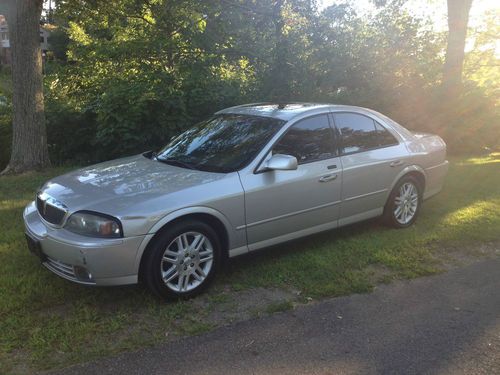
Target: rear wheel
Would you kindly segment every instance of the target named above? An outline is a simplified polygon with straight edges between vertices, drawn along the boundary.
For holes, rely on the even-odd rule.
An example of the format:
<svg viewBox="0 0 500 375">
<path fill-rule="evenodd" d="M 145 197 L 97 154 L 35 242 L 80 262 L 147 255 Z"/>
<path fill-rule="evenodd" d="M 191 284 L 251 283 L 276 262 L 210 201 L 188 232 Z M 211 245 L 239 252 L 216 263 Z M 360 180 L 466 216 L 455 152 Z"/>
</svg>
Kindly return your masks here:
<svg viewBox="0 0 500 375">
<path fill-rule="evenodd" d="M 417 217 L 420 209 L 422 198 L 422 194 L 420 185 L 417 179 L 412 176 L 405 176 L 398 182 L 392 191 L 386 204 L 384 213 L 385 221 L 390 225 L 397 228 L 404 228 L 413 224 Z"/>
<path fill-rule="evenodd" d="M 162 233 L 156 238 L 149 251 L 143 267 L 143 278 L 151 290 L 162 298 L 191 297 L 203 291 L 213 279 L 219 266 L 221 248 L 217 233 L 208 225 L 200 221 L 190 220 L 173 224 L 173 226 Z"/>
</svg>

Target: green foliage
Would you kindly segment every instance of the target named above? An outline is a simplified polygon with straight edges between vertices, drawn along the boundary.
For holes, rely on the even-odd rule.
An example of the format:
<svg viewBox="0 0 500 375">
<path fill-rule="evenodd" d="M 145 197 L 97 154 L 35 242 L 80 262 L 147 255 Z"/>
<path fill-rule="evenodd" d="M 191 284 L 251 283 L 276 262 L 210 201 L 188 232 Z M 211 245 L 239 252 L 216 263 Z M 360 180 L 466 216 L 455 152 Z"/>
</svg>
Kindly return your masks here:
<svg viewBox="0 0 500 375">
<path fill-rule="evenodd" d="M 9 161 L 10 155 L 11 144 L 12 134 L 11 120 L 10 115 L 5 114 L 1 113 L 0 116 L 0 146 L 1 144 L 0 151 L 0 171 L 4 169 L 7 165 Z M 0 112 L 4 112 L 1 108 Z"/>
<path fill-rule="evenodd" d="M 247 60 L 242 56 L 231 58 L 208 50 L 212 45 L 206 30 L 207 24 L 201 11 L 205 6 L 198 2 L 199 12 L 194 11 L 191 2 L 174 3 L 162 1 L 153 1 L 147 4 L 131 1 L 116 1 L 108 3 L 100 2 L 91 3 L 69 2 L 61 4 L 58 10 L 59 21 L 68 36 L 67 64 L 56 63 L 48 67 L 47 86 L 48 130 L 52 160 L 96 161 L 161 147 L 170 138 L 193 123 L 221 108 L 241 101 L 252 82 Z M 72 139 L 76 131 L 80 139 Z M 80 126 L 88 128 L 77 131 Z"/>
<path fill-rule="evenodd" d="M 447 140 L 449 150 L 454 153 L 469 154 L 476 153 L 480 151 L 483 153 L 500 149 L 500 110 L 497 97 L 487 95 L 488 88 L 479 86 L 473 82 L 467 82 L 468 86 L 462 96 L 456 100 L 451 110 L 455 121 L 442 130 L 442 136 Z"/>
<path fill-rule="evenodd" d="M 12 111 L 11 98 L 11 87 L 9 73 L 7 72 L 0 72 L 0 171 L 2 171 L 7 165 L 10 158 L 10 154 L 12 134 L 12 120 L 11 115 Z"/>
<path fill-rule="evenodd" d="M 500 53 L 498 50 L 498 38 L 500 34 L 500 24 L 497 19 L 500 19 L 500 9 L 497 8 L 486 13 L 484 20 L 481 26 L 475 29 L 469 30 L 469 35 L 473 42 L 473 48 L 466 54 L 464 71 L 467 79 L 476 83 L 484 90 L 484 94 L 497 100 L 495 104 L 500 105 Z"/>
<path fill-rule="evenodd" d="M 471 153 L 479 150 L 486 151 L 500 148 L 500 58 L 498 48 L 498 36 L 500 32 L 500 26 L 498 22 L 500 15 L 500 10 L 496 9 L 486 13 L 482 23 L 477 27 L 468 31 L 472 48 L 466 52 L 464 68 L 464 90 L 462 96 L 448 108 L 449 113 L 444 113 L 454 119 L 443 131 L 443 135 L 448 142 L 451 150 L 458 153 Z"/>
<path fill-rule="evenodd" d="M 67 53 L 69 41 L 69 37 L 66 31 L 61 28 L 55 28 L 51 33 L 48 38 L 48 42 L 51 47 L 51 51 L 55 59 L 61 62 L 66 61 L 67 57 L 66 53 Z"/>
<path fill-rule="evenodd" d="M 359 15 L 349 2 L 338 2 L 318 13 L 313 2 L 304 0 L 271 1 L 266 0 L 211 1 L 138 0 L 57 1 L 54 16 L 57 29 L 50 36 L 55 59 L 46 65 L 46 104 L 48 136 L 52 161 L 56 163 L 89 163 L 161 147 L 172 136 L 219 109 L 241 103 L 261 101 L 312 101 L 351 104 L 369 107 L 387 114 L 410 129 L 437 132 L 444 137 L 453 152 L 473 152 L 499 146 L 498 58 L 493 36 L 498 34 L 497 13 L 492 12 L 481 26 L 469 33 L 474 39 L 474 48 L 467 53 L 464 74 L 465 85 L 464 96 L 446 108 L 442 107 L 441 77 L 446 35 L 433 30 L 431 20 L 416 17 L 404 6 L 405 0 L 376 1 L 377 7 L 369 14 Z M 6 153 L 10 128 L 8 115 L 0 116 L 0 167 Z"/>
<path fill-rule="evenodd" d="M 49 152 L 51 159 L 60 163 L 76 163 L 82 165 L 89 164 L 100 160 L 91 141 L 94 137 L 96 132 L 96 125 L 95 114 L 89 111 L 81 112 L 76 111 L 71 108 L 52 102 L 48 102 L 46 108 L 46 116 L 48 128 L 48 142 Z"/>
</svg>

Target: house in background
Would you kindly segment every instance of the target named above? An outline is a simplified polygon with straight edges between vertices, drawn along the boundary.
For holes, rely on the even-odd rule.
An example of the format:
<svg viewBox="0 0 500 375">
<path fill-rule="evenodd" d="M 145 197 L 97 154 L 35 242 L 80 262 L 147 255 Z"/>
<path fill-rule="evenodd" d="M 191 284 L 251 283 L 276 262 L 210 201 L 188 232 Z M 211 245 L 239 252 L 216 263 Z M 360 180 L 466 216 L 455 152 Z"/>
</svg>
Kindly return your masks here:
<svg viewBox="0 0 500 375">
<path fill-rule="evenodd" d="M 0 15 L 0 65 L 10 65 L 11 63 L 10 45 L 9 38 L 8 26 L 5 17 L 2 15 Z M 50 50 L 50 47 L 48 43 L 48 38 L 50 34 L 50 27 L 40 26 L 40 44 L 44 61 L 48 50 Z"/>
<path fill-rule="evenodd" d="M 8 27 L 4 16 L 0 14 L 0 65 L 10 65 L 10 52 L 9 54 L 10 45 L 8 37 Z"/>
</svg>

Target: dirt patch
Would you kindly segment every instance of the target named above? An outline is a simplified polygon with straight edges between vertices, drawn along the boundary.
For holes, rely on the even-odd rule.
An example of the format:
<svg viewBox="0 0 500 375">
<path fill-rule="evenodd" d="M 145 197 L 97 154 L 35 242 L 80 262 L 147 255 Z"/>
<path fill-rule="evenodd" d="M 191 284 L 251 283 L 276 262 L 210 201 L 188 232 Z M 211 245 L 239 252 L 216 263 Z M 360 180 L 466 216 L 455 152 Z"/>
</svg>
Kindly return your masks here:
<svg viewBox="0 0 500 375">
<path fill-rule="evenodd" d="M 28 360 L 29 356 L 29 354 L 26 350 L 16 349 L 10 353 L 10 354 L 14 360 L 13 363 L 17 364 L 16 365 L 15 367 L 10 370 L 14 374 L 29 374 L 33 372 L 31 368 Z"/>
<path fill-rule="evenodd" d="M 493 241 L 475 245 L 470 245 L 440 246 L 436 246 L 433 250 L 434 255 L 444 271 L 447 271 L 456 268 L 465 266 L 487 258 L 494 258 L 500 256 L 500 241 Z"/>
<path fill-rule="evenodd" d="M 388 267 L 382 264 L 372 264 L 367 266 L 365 270 L 367 274 L 370 284 L 374 285 L 381 284 L 386 284 L 390 282 L 395 279 L 395 272 Z"/>
<path fill-rule="evenodd" d="M 208 307 L 208 313 L 206 317 L 207 322 L 217 326 L 225 325 L 259 316 L 268 312 L 269 306 L 283 304 L 289 302 L 296 301 L 299 294 L 289 291 L 277 289 L 256 288 L 240 291 L 223 291 L 221 294 L 202 296 L 193 301 L 195 305 Z"/>
</svg>

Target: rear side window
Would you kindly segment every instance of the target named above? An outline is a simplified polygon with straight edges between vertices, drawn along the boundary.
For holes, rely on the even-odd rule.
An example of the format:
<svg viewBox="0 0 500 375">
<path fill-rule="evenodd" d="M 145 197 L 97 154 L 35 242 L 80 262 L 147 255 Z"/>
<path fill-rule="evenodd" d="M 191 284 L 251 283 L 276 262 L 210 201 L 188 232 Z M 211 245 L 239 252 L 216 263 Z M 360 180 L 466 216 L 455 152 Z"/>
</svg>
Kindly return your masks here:
<svg viewBox="0 0 500 375">
<path fill-rule="evenodd" d="M 283 154 L 295 156 L 300 164 L 326 159 L 336 156 L 335 153 L 332 132 L 327 115 L 319 115 L 302 120 L 293 125 L 286 133 L 273 147 L 273 154 Z"/>
<path fill-rule="evenodd" d="M 343 154 L 347 154 L 365 151 L 398 143 L 392 134 L 381 125 L 377 123 L 369 117 L 353 113 L 339 113 L 334 115 L 336 125 L 341 134 L 342 144 L 342 150 Z"/>
<path fill-rule="evenodd" d="M 384 127 L 382 125 L 375 121 L 375 125 L 377 133 L 378 147 L 382 147 L 399 144 L 396 138 Z"/>
</svg>

